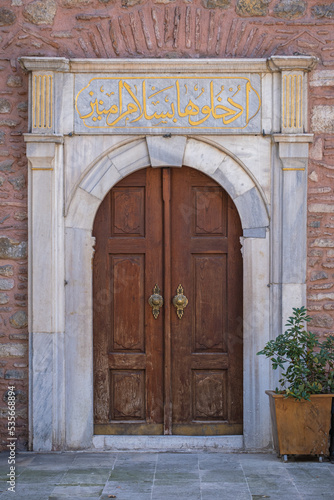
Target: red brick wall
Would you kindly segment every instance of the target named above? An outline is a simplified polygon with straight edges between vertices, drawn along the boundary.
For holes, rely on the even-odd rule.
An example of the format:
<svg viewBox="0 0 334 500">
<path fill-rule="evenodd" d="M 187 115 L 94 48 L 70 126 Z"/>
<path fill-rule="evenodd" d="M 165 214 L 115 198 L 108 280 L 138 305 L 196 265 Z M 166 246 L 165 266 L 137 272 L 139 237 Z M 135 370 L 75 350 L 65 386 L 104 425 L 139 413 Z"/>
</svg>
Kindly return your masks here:
<svg viewBox="0 0 334 500">
<path fill-rule="evenodd" d="M 1 0 L 0 7 L 0 305 L 0 429 L 3 444 L 7 437 L 6 391 L 10 383 L 18 390 L 17 435 L 21 449 L 27 446 L 28 343 L 26 305 L 27 307 L 27 162 L 22 134 L 27 131 L 27 98 L 28 78 L 19 67 L 18 58 L 24 55 L 47 56 L 64 56 L 70 58 L 167 57 L 198 58 L 265 57 L 275 54 L 289 55 L 296 54 L 316 55 L 319 59 L 317 70 L 334 71 L 334 3 L 326 0 L 60 0 Z M 312 328 L 323 336 L 334 330 L 334 204 L 333 197 L 334 175 L 334 97 L 333 86 L 310 86 L 310 122 L 316 135 L 312 148 L 309 174 L 308 267 L 308 306 L 314 319 Z"/>
</svg>

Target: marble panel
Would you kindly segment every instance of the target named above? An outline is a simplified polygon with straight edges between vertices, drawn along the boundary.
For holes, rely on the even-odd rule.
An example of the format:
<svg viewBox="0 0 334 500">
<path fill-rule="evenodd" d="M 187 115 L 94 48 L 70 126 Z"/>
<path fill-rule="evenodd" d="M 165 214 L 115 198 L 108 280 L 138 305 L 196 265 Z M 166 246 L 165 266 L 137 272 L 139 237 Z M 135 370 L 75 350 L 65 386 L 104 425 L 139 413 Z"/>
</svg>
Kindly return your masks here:
<svg viewBox="0 0 334 500">
<path fill-rule="evenodd" d="M 243 435 L 237 436 L 103 436 L 103 442 L 100 436 L 93 436 L 93 445 L 95 449 L 99 449 L 119 451 L 157 451 L 161 450 L 168 451 L 172 451 L 211 450 L 222 450 L 235 451 L 243 449 Z"/>
<path fill-rule="evenodd" d="M 271 385 L 271 368 L 267 359 L 263 356 L 256 356 L 257 352 L 264 347 L 270 336 L 270 297 L 268 284 L 269 280 L 269 234 L 266 239 L 258 238 L 247 238 L 243 240 L 244 284 L 244 441 L 246 449 L 260 449 L 270 446 L 270 421 L 269 402 L 265 392 Z"/>
<path fill-rule="evenodd" d="M 242 224 L 242 227 L 247 229 L 261 227 L 269 227 L 269 220 L 267 212 L 266 207 L 263 200 L 260 196 L 258 191 L 255 187 L 238 197 L 233 200 L 238 210 Z"/>
<path fill-rule="evenodd" d="M 273 118 L 272 114 L 273 104 L 273 89 L 272 85 L 273 79 L 273 74 L 268 73 L 262 75 L 262 131 L 266 134 L 270 134 L 273 130 Z"/>
<path fill-rule="evenodd" d="M 55 132 L 61 134 L 67 135 L 73 133 L 74 125 L 74 107 L 67 104 L 73 102 L 74 79 L 74 75 L 70 73 L 54 73 L 54 87 L 55 103 L 57 103 L 55 107 Z"/>
<path fill-rule="evenodd" d="M 211 175 L 219 168 L 226 157 L 226 154 L 211 145 L 204 142 L 193 139 L 188 139 L 184 155 L 183 164 L 190 167 L 200 170 L 208 175 Z"/>
<path fill-rule="evenodd" d="M 53 450 L 60 450 L 64 449 L 65 443 L 65 421 L 66 417 L 65 410 L 65 389 L 66 385 L 65 380 L 65 361 L 66 357 L 65 348 L 65 337 L 64 333 L 58 333 L 53 335 L 53 350 L 54 354 L 53 359 L 53 417 Z M 65 321 L 65 314 L 64 316 L 64 323 Z"/>
<path fill-rule="evenodd" d="M 203 76 L 194 75 L 170 74 L 163 73 L 155 75 L 116 75 L 78 74 L 75 78 L 75 133 L 91 133 L 162 134 L 168 132 L 175 134 L 212 132 L 222 134 L 227 133 L 260 132 L 261 124 L 261 78 L 259 74 L 220 75 L 216 73 Z"/>
<path fill-rule="evenodd" d="M 52 277 L 53 227 L 53 172 L 48 170 L 39 170 L 33 172 L 30 178 L 30 213 L 34 214 L 31 221 L 30 240 L 32 251 L 29 255 L 30 264 L 32 272 L 30 275 L 31 280 L 30 287 L 30 300 L 34 307 L 30 311 L 30 319 L 31 331 L 36 332 L 52 332 L 53 324 L 53 286 L 51 278 Z"/>
<path fill-rule="evenodd" d="M 53 342 L 52 335 L 39 333 L 41 334 L 33 334 L 33 359 L 30 376 L 32 379 L 33 388 L 31 396 L 31 414 L 33 430 L 33 446 L 35 451 L 46 451 L 52 449 L 53 427 Z"/>
<path fill-rule="evenodd" d="M 85 177 L 81 183 L 79 187 L 90 193 L 101 200 L 105 197 L 106 193 L 110 190 L 112 186 L 118 182 L 122 178 L 119 172 L 111 161 L 108 156 L 98 162 Z"/>
<path fill-rule="evenodd" d="M 277 132 L 281 130 L 281 74 L 277 72 L 278 73 L 273 73 L 273 107 L 272 112 L 273 128 L 273 132 Z"/>
<path fill-rule="evenodd" d="M 150 165 L 150 159 L 148 151 L 147 144 L 145 139 L 139 139 L 122 146 L 120 146 L 117 150 L 112 152 L 108 154 L 108 157 L 120 173 L 121 176 L 123 177 L 139 169 L 144 168 Z"/>
<path fill-rule="evenodd" d="M 183 158 L 187 139 L 183 136 L 163 137 L 165 136 L 147 136 L 146 139 L 152 168 L 153 167 L 164 167 L 162 166 L 181 167 L 183 164 Z"/>
<path fill-rule="evenodd" d="M 231 157 L 226 155 L 223 162 L 221 163 L 219 167 L 214 173 L 212 177 L 220 183 L 225 181 L 226 187 L 225 188 L 233 199 L 241 195 L 251 189 L 255 186 L 254 182 L 248 172 L 242 168 L 242 166 Z"/>
<path fill-rule="evenodd" d="M 130 141 L 133 141 L 133 137 L 107 135 L 109 136 L 91 136 L 83 135 L 77 136 L 66 136 L 64 139 L 64 161 L 65 183 L 65 192 L 66 208 L 67 208 L 76 188 L 87 173 L 103 158 L 114 148 Z"/>
<path fill-rule="evenodd" d="M 84 229 L 92 229 L 94 219 L 98 208 L 101 202 L 101 199 L 96 197 L 95 196 L 80 188 L 78 188 L 71 202 L 67 216 L 65 220 L 65 226 L 68 227 Z"/>
<path fill-rule="evenodd" d="M 292 307 L 299 308 L 306 305 L 306 285 L 302 283 L 283 283 L 282 286 L 282 331 L 284 331 L 287 319 L 293 314 Z"/>
<path fill-rule="evenodd" d="M 32 332 L 32 343 L 33 365 L 33 373 L 44 373 L 52 371 L 53 355 L 53 334 L 47 333 L 40 333 Z"/>
<path fill-rule="evenodd" d="M 304 283 L 306 278 L 306 254 L 307 250 L 306 243 L 306 224 L 307 214 L 306 210 L 307 184 L 307 171 L 292 171 L 283 171 L 283 187 L 282 210 L 282 238 L 283 242 L 282 249 L 282 283 Z"/>
<path fill-rule="evenodd" d="M 264 227 L 260 227 L 256 228 L 252 228 L 248 229 L 247 228 L 243 230 L 243 237 L 246 238 L 266 238 L 266 234 L 268 230 L 268 228 Z"/>
<path fill-rule="evenodd" d="M 236 159 L 237 161 L 247 173 L 256 185 L 263 190 L 265 196 L 269 204 L 271 199 L 271 168 L 272 162 L 271 147 L 271 138 L 258 135 L 255 140 L 253 136 L 247 136 L 237 137 L 233 136 L 227 137 L 210 137 L 213 146 L 216 144 L 223 147 L 225 151 L 232 159 Z M 232 181 L 236 183 L 238 180 L 238 176 Z"/>
<path fill-rule="evenodd" d="M 65 246 L 70 250 L 66 256 L 66 322 L 65 345 L 66 358 L 65 363 L 66 397 L 66 439 L 67 447 L 71 449 L 83 449 L 90 446 L 93 433 L 93 364 L 92 341 L 92 280 L 91 263 L 94 240 L 91 235 L 91 231 L 75 228 L 66 228 Z"/>
<path fill-rule="evenodd" d="M 53 424 L 52 405 L 53 401 L 52 384 L 52 375 L 51 371 L 46 373 L 38 373 L 34 374 L 33 385 L 33 392 L 32 396 L 33 402 L 32 422 L 34 435 L 33 436 L 33 445 L 34 451 L 51 451 L 53 446 Z"/>
</svg>

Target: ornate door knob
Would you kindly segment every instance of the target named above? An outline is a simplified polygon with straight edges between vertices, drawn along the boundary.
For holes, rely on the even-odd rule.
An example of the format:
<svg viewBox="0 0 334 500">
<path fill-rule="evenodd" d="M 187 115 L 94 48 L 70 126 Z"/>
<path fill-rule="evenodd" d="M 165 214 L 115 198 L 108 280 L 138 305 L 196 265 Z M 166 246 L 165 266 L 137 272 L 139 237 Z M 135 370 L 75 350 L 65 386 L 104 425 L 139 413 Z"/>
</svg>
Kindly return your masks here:
<svg viewBox="0 0 334 500">
<path fill-rule="evenodd" d="M 177 314 L 179 319 L 181 319 L 183 315 L 183 312 L 188 303 L 188 301 L 187 297 L 183 294 L 183 288 L 181 284 L 180 283 L 177 289 L 177 295 L 174 296 L 173 300 L 173 304 L 176 309 Z"/>
<path fill-rule="evenodd" d="M 163 298 L 160 294 L 160 290 L 157 284 L 156 283 L 153 289 L 153 293 L 149 298 L 148 300 L 149 304 L 152 308 L 152 313 L 155 319 L 157 319 L 161 308 L 163 304 Z"/>
</svg>

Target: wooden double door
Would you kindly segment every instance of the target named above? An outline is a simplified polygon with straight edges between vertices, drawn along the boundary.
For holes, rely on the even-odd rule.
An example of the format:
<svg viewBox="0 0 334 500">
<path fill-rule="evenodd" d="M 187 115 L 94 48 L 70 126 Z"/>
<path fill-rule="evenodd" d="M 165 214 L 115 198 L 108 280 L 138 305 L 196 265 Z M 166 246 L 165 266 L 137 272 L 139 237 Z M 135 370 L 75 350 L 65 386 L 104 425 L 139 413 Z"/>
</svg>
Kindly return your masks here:
<svg viewBox="0 0 334 500">
<path fill-rule="evenodd" d="M 179 168 L 147 168 L 134 173 L 121 181 L 111 190 L 102 203 L 96 216 L 93 233 L 96 239 L 93 273 L 94 307 L 94 388 L 95 434 L 172 434 L 197 435 L 242 434 L 243 400 L 242 337 L 242 259 L 240 245 L 241 226 L 237 211 L 230 197 L 216 182 L 194 169 L 183 167 Z"/>
</svg>

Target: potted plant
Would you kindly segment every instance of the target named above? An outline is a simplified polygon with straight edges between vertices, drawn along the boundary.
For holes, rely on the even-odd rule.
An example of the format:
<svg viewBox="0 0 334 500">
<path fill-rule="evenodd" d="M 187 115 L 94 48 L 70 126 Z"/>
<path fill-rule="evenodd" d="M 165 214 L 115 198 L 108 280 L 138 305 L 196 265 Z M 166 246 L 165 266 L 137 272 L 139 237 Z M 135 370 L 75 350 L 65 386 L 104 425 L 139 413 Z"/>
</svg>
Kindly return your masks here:
<svg viewBox="0 0 334 500">
<path fill-rule="evenodd" d="M 334 396 L 334 336 L 328 336 L 324 341 L 320 341 L 315 334 L 306 330 L 305 326 L 311 319 L 308 315 L 305 307 L 293 308 L 293 314 L 289 319 L 286 325 L 286 331 L 267 343 L 263 350 L 259 351 L 257 355 L 264 355 L 271 360 L 273 369 L 281 368 L 280 389 L 265 392 L 269 395 L 273 434 L 274 446 L 279 456 L 283 455 L 286 461 L 288 455 L 315 455 L 321 458 L 329 454 L 332 400 Z"/>
</svg>

